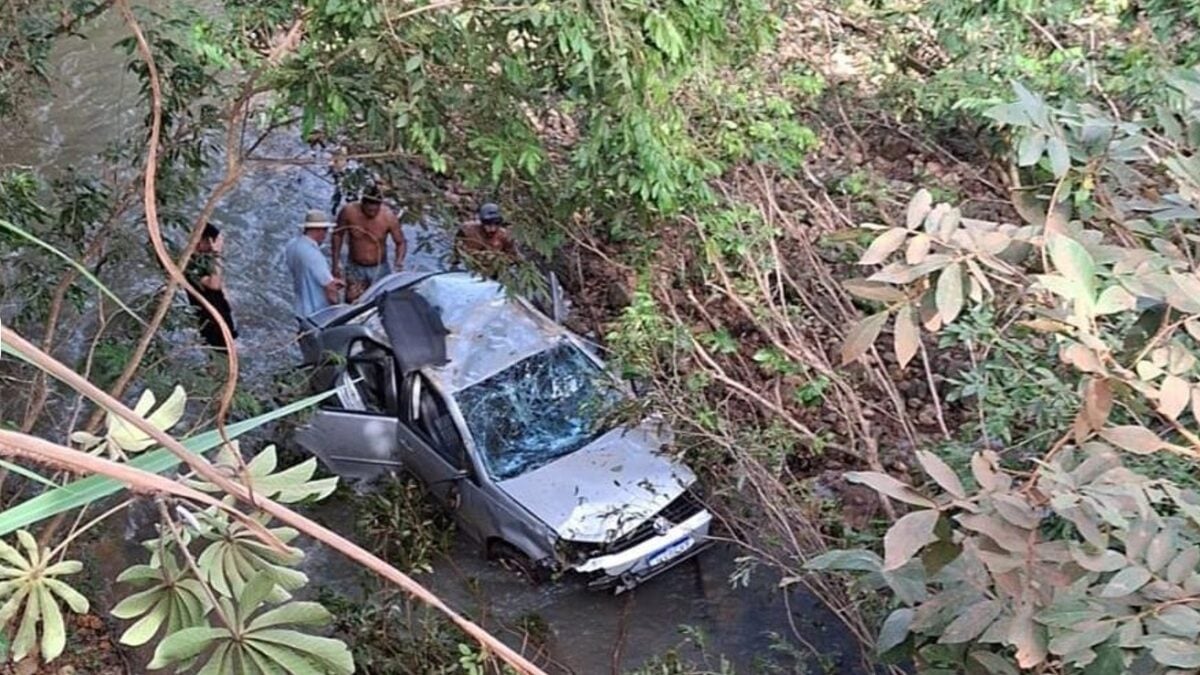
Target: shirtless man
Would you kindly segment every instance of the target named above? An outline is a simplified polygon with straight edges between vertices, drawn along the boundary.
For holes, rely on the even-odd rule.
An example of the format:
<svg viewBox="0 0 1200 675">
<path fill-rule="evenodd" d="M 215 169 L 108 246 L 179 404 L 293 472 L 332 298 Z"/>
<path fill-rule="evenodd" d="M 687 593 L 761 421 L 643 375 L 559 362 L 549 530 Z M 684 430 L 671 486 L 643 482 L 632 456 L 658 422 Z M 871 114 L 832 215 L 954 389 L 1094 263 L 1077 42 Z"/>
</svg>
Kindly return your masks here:
<svg viewBox="0 0 1200 675">
<path fill-rule="evenodd" d="M 343 242 L 349 234 L 349 248 L 345 279 L 346 285 L 346 302 L 353 303 L 374 283 L 388 274 L 386 238 L 390 235 L 395 245 L 394 268 L 397 272 L 402 268 L 407 248 L 407 243 L 398 218 L 392 210 L 382 203 L 382 198 L 376 190 L 370 188 L 360 201 L 346 205 L 338 215 L 336 228 L 332 238 L 332 273 L 335 278 L 341 275 L 341 251 Z"/>
<path fill-rule="evenodd" d="M 492 203 L 486 203 L 479 210 L 477 222 L 464 225 L 456 235 L 454 250 L 456 259 L 465 259 L 467 263 L 486 276 L 495 276 L 499 271 L 499 266 L 516 261 L 517 249 L 504 221 L 498 206 Z"/>
</svg>

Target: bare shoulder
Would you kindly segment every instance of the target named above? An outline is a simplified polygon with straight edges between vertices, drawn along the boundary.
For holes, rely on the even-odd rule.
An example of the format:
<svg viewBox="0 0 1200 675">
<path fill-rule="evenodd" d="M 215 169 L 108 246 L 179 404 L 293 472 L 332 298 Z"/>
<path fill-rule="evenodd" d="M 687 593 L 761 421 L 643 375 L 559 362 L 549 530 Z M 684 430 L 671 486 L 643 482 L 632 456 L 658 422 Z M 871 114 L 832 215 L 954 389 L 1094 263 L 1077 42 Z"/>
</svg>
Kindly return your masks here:
<svg viewBox="0 0 1200 675">
<path fill-rule="evenodd" d="M 400 224 L 399 218 L 397 214 L 393 209 L 386 205 L 382 205 L 381 212 L 385 221 L 391 226 L 398 227 Z"/>
<path fill-rule="evenodd" d="M 337 220 L 338 224 L 343 224 L 359 220 L 362 217 L 360 205 L 356 202 L 345 204 L 338 213 Z"/>
</svg>

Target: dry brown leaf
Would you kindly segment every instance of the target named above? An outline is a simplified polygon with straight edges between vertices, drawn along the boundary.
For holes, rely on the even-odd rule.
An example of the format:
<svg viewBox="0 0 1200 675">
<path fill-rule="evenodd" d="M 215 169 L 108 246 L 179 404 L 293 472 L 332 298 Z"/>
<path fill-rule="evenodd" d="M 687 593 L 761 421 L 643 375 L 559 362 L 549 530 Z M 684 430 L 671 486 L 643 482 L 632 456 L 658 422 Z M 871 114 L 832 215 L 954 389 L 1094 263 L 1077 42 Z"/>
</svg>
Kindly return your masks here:
<svg viewBox="0 0 1200 675">
<path fill-rule="evenodd" d="M 1191 387 L 1186 381 L 1175 375 L 1167 375 L 1164 379 L 1159 391 L 1158 411 L 1165 416 L 1173 420 L 1187 407 L 1191 396 Z"/>
<path fill-rule="evenodd" d="M 923 469 L 941 488 L 956 498 L 965 499 L 966 493 L 959 478 L 951 468 L 939 456 L 927 451 L 917 451 L 916 456 Z"/>
<path fill-rule="evenodd" d="M 904 300 L 906 296 L 903 291 L 885 283 L 869 281 L 862 279 L 851 279 L 842 282 L 843 288 L 851 294 L 864 299 L 890 303 Z"/>
<path fill-rule="evenodd" d="M 986 274 L 975 260 L 968 258 L 965 262 L 971 276 L 983 289 L 989 296 L 995 296 L 995 291 Z"/>
<path fill-rule="evenodd" d="M 974 479 L 984 491 L 1006 490 L 1010 481 L 1006 475 L 1000 472 L 994 453 L 990 451 L 973 454 L 970 464 Z"/>
<path fill-rule="evenodd" d="M 995 516 L 975 514 L 961 514 L 954 518 L 966 529 L 985 535 L 1001 547 L 1012 552 L 1025 552 L 1035 543 L 1029 539 L 1030 532 L 1014 526 Z"/>
<path fill-rule="evenodd" d="M 864 484 L 882 494 L 900 501 L 930 509 L 936 508 L 935 502 L 919 493 L 912 487 L 888 475 L 878 472 L 869 471 L 865 472 L 846 472 L 845 477 L 848 482 Z"/>
<path fill-rule="evenodd" d="M 873 240 L 860 260 L 858 265 L 872 265 L 881 263 L 901 246 L 909 232 L 902 228 L 892 228 L 877 237 Z"/>
<path fill-rule="evenodd" d="M 906 250 L 905 259 L 908 264 L 915 265 L 924 261 L 930 251 L 932 241 L 929 235 L 923 233 L 919 233 L 910 240 Z"/>
<path fill-rule="evenodd" d="M 905 304 L 896 314 L 894 329 L 894 347 L 899 367 L 904 369 L 918 352 L 920 344 L 920 331 L 916 318 L 916 312 L 911 304 Z"/>
<path fill-rule="evenodd" d="M 1195 356 L 1187 349 L 1180 344 L 1173 342 L 1167 347 L 1167 359 L 1166 370 L 1170 373 L 1177 375 L 1183 375 L 1192 369 L 1196 362 Z"/>
<path fill-rule="evenodd" d="M 906 214 L 906 227 L 911 230 L 920 226 L 930 212 L 932 205 L 932 195 L 927 189 L 921 189 L 913 197 L 908 206 Z"/>
<path fill-rule="evenodd" d="M 950 239 L 954 233 L 959 227 L 962 221 L 961 211 L 956 207 L 948 210 L 936 225 L 938 237 L 944 240 Z"/>
<path fill-rule="evenodd" d="M 1090 378 L 1084 386 L 1084 408 L 1091 431 L 1101 429 L 1107 421 L 1113 406 L 1113 396 L 1111 384 L 1107 378 Z"/>
<path fill-rule="evenodd" d="M 842 348 L 842 365 L 849 364 L 862 356 L 871 348 L 882 329 L 888 317 L 888 313 L 886 310 L 865 318 L 853 327 L 848 332 Z"/>
<path fill-rule="evenodd" d="M 1088 421 L 1086 411 L 1080 410 L 1076 415 L 1072 422 L 1072 434 L 1077 444 L 1083 444 L 1089 437 L 1093 430 Z"/>
<path fill-rule="evenodd" d="M 939 276 L 936 289 L 935 300 L 939 315 L 943 324 L 948 324 L 956 318 L 962 309 L 963 305 L 963 288 L 962 267 L 960 263 L 954 261 L 944 269 Z"/>
<path fill-rule="evenodd" d="M 1082 372 L 1091 373 L 1099 373 L 1104 374 L 1106 371 L 1098 355 L 1092 350 L 1081 344 L 1075 343 L 1067 347 L 1062 353 L 1063 360 Z"/>
<path fill-rule="evenodd" d="M 1044 631 L 1037 629 L 1033 619 L 1035 608 L 1031 602 L 1024 602 L 1018 608 L 1010 623 L 1007 643 L 1017 648 L 1016 654 L 1018 665 L 1023 669 L 1031 669 L 1043 662 L 1047 655 L 1047 646 Z"/>
<path fill-rule="evenodd" d="M 1153 432 L 1143 427 L 1135 425 L 1125 425 L 1102 430 L 1101 435 L 1104 439 L 1124 450 L 1137 454 L 1150 454 L 1163 448 L 1167 444 Z"/>
<path fill-rule="evenodd" d="M 1184 322 L 1184 326 L 1189 335 L 1198 342 L 1200 342 L 1200 320 L 1191 317 Z"/>
<path fill-rule="evenodd" d="M 895 570 L 907 563 L 924 546 L 937 540 L 934 530 L 940 513 L 933 509 L 925 509 L 909 513 L 897 520 L 887 531 L 884 538 L 885 560 L 883 570 Z"/>
</svg>

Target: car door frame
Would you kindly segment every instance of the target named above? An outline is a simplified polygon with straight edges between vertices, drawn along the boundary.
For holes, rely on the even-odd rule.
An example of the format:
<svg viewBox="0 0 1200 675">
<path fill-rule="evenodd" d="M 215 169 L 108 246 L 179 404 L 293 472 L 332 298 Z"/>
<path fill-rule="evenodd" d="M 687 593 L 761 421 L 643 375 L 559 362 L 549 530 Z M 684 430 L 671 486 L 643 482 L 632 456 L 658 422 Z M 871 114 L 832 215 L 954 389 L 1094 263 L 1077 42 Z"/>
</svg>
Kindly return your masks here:
<svg viewBox="0 0 1200 675">
<path fill-rule="evenodd" d="M 354 478 L 371 478 L 402 466 L 400 460 L 398 430 L 398 411 L 344 408 L 341 393 L 320 403 L 310 419 L 297 431 L 296 441 L 305 450 L 319 458 L 326 467 L 339 476 Z M 398 407 L 400 398 L 396 362 L 387 345 L 369 336 L 357 336 L 346 343 L 346 352 L 340 355 L 345 361 L 335 367 L 333 382 L 337 388 L 357 386 L 348 380 L 350 365 L 356 361 L 356 355 L 350 353 L 356 345 L 366 341 L 387 354 L 387 363 L 392 373 L 393 400 Z M 339 452 L 345 446 L 350 453 Z"/>
</svg>

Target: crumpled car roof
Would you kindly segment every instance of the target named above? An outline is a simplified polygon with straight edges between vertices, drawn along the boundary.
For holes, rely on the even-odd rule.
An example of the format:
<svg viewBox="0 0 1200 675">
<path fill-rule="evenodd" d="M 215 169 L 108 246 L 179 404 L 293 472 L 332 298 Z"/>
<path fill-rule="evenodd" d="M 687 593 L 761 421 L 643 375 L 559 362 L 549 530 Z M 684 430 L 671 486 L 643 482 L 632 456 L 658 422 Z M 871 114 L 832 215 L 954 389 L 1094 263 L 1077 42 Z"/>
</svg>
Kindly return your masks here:
<svg viewBox="0 0 1200 675">
<path fill-rule="evenodd" d="M 408 272 L 395 274 L 380 281 L 360 302 L 368 302 L 397 289 L 408 289 L 416 292 L 438 310 L 443 325 L 447 331 L 445 352 L 448 362 L 443 365 L 427 367 L 426 371 L 450 393 L 461 390 L 499 372 L 514 363 L 551 347 L 567 334 L 565 330 L 531 308 L 520 298 L 508 295 L 500 283 L 466 272 L 451 272 L 428 275 Z M 378 311 L 373 310 L 361 318 L 381 339 L 386 335 Z M 386 345 L 390 340 L 380 339 Z"/>
</svg>

